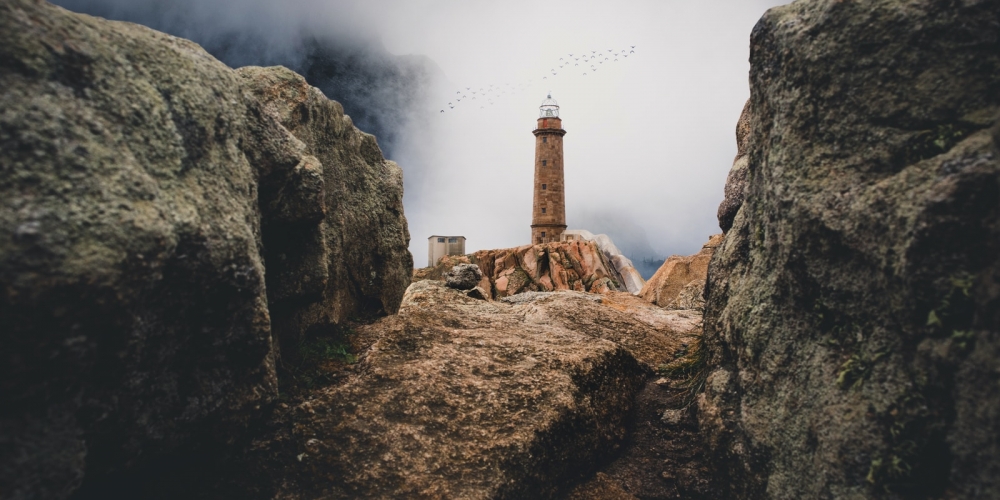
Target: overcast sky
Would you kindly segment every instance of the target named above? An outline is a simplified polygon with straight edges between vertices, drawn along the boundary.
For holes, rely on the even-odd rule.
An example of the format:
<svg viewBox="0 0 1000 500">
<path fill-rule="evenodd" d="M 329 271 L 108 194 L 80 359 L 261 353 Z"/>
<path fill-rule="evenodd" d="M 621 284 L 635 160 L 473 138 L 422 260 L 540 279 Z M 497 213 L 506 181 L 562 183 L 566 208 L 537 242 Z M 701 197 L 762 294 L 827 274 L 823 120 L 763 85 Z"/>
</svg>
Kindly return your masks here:
<svg viewBox="0 0 1000 500">
<path fill-rule="evenodd" d="M 180 20 L 168 31 L 198 40 L 195 30 L 256 28 L 280 51 L 282 38 L 293 38 L 298 29 L 380 38 L 390 53 L 427 55 L 440 69 L 441 81 L 422 118 L 414 119 L 409 141 L 393 152 L 406 177 L 405 211 L 411 228 L 411 249 L 417 266 L 426 264 L 428 235 L 466 235 L 468 251 L 516 246 L 530 242 L 534 130 L 539 105 L 549 90 L 560 105 L 564 129 L 567 218 L 568 227 L 609 233 L 632 258 L 694 253 L 718 228 L 715 214 L 736 149 L 734 128 L 744 102 L 748 98 L 749 34 L 765 9 L 785 2 L 758 0 L 491 1 L 477 0 L 288 0 L 280 2 L 261 0 L 58 0 L 73 10 L 102 9 L 98 13 L 146 10 L 159 17 L 161 30 L 172 16 Z M 595 73 L 587 66 L 558 68 L 559 58 L 627 49 L 629 57 L 603 63 Z M 522 89 L 491 99 L 455 103 L 455 90 L 507 85 Z"/>
<path fill-rule="evenodd" d="M 385 11 L 381 27 L 385 46 L 394 53 L 424 53 L 438 64 L 448 81 L 433 128 L 433 169 L 409 188 L 418 190 L 407 205 L 416 263 L 426 262 L 426 237 L 432 234 L 458 234 L 468 236 L 467 251 L 529 243 L 532 194 L 534 128 L 539 105 L 549 90 L 560 105 L 564 128 L 567 222 L 570 227 L 620 234 L 615 239 L 641 240 L 644 232 L 652 251 L 660 256 L 695 253 L 711 234 L 719 232 L 715 214 L 736 149 L 734 127 L 748 94 L 749 32 L 766 9 L 784 2 L 758 0 L 640 1 L 515 1 L 499 2 L 409 2 Z M 454 110 L 444 107 L 458 89 L 521 84 L 533 80 L 520 95 L 506 95 L 480 110 L 481 100 L 461 102 Z M 603 64 L 583 77 L 586 66 L 558 68 L 559 58 L 627 49 L 636 53 Z M 641 241 L 625 244 L 640 254 Z"/>
</svg>

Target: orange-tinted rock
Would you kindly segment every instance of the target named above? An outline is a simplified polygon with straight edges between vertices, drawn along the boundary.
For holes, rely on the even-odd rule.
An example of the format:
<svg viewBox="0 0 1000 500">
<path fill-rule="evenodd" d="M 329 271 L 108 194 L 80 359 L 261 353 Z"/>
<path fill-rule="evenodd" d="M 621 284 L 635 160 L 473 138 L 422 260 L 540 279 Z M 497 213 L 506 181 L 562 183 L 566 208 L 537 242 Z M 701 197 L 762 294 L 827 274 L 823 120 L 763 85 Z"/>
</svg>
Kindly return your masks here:
<svg viewBox="0 0 1000 500">
<path fill-rule="evenodd" d="M 696 305 L 698 299 L 689 297 L 682 301 L 677 300 L 683 290 L 693 282 L 706 280 L 708 265 L 716 248 L 722 243 L 723 234 L 712 235 L 699 253 L 689 256 L 670 256 L 642 289 L 640 296 L 652 303 L 662 307 L 677 308 L 684 306 Z"/>
<path fill-rule="evenodd" d="M 611 266 L 597 244 L 591 241 L 564 241 L 496 250 L 481 250 L 471 255 L 471 260 L 479 265 L 484 275 L 484 280 L 490 281 L 493 297 L 500 298 L 527 291 L 542 291 L 571 290 L 604 293 L 621 289 L 620 284 L 615 281 Z"/>
</svg>

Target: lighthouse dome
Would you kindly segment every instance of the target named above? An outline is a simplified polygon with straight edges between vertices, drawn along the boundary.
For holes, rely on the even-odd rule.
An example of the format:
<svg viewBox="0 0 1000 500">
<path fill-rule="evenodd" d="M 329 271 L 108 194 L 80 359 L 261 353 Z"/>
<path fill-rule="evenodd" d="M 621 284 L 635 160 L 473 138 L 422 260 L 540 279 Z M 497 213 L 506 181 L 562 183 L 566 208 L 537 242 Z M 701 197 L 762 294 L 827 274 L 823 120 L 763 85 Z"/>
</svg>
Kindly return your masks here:
<svg viewBox="0 0 1000 500">
<path fill-rule="evenodd" d="M 551 94 L 550 92 L 540 106 L 540 117 L 544 118 L 553 117 L 559 117 L 559 106 L 556 100 L 552 98 Z"/>
</svg>

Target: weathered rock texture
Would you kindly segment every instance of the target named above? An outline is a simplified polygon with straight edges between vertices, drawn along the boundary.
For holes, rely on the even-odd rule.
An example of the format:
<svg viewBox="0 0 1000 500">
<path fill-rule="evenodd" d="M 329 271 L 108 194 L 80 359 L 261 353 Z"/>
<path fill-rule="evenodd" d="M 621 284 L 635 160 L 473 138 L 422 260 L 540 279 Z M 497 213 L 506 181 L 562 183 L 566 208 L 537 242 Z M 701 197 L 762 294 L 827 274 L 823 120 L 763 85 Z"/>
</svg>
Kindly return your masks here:
<svg viewBox="0 0 1000 500">
<path fill-rule="evenodd" d="M 316 391 L 307 399 L 293 402 L 278 419 L 283 422 L 273 436 L 259 439 L 249 452 L 259 460 L 245 471 L 252 478 L 239 486 L 252 489 L 242 498 L 433 498 L 437 499 L 550 498 L 564 492 L 615 451 L 626 431 L 624 423 L 635 395 L 654 366 L 672 358 L 696 324 L 691 318 L 661 309 L 623 292 L 600 296 L 576 292 L 522 294 L 516 303 L 476 301 L 436 280 L 411 284 L 398 314 L 359 329 L 358 336 L 370 345 L 342 383 Z"/>
<path fill-rule="evenodd" d="M 720 228 L 726 233 L 732 226 L 735 216 L 744 201 L 748 177 L 748 139 L 750 135 L 750 100 L 748 99 L 741 113 L 736 129 L 736 135 L 738 151 L 728 176 L 724 191 L 724 199 L 718 207 L 717 216 Z"/>
<path fill-rule="evenodd" d="M 327 100 L 319 90 L 309 86 L 302 77 L 282 67 L 265 68 L 247 67 L 237 70 L 245 87 L 262 106 L 260 113 L 279 122 L 279 130 L 260 130 L 261 145 L 250 145 L 251 149 L 280 147 L 295 153 L 279 159 L 299 162 L 288 172 L 261 172 L 261 196 L 264 213 L 263 235 L 269 300 L 274 331 L 281 341 L 298 341 L 306 331 L 339 323 L 350 316 L 374 316 L 395 312 L 412 275 L 412 257 L 406 248 L 409 236 L 402 205 L 402 171 L 395 163 L 384 159 L 373 136 L 357 130 L 338 102 Z M 270 120 L 260 120 L 260 124 L 270 124 Z"/>
<path fill-rule="evenodd" d="M 574 241 L 578 240 L 595 242 L 610 264 L 610 269 L 614 274 L 614 280 L 621 285 L 623 289 L 638 295 L 646 283 L 630 259 L 624 256 L 608 235 L 604 234 L 594 234 L 586 230 L 568 230 L 563 233 L 563 240 Z"/>
<path fill-rule="evenodd" d="M 373 139 L 354 130 L 340 108 L 282 70 L 251 69 L 239 75 L 190 42 L 127 23 L 115 23 L 71 13 L 35 0 L 11 0 L 0 3 L 0 268 L 0 491 L 4 498 L 65 498 L 84 485 L 95 495 L 103 479 L 125 475 L 180 449 L 235 439 L 252 412 L 276 395 L 271 319 L 280 316 L 268 307 L 295 296 L 293 312 L 307 308 L 328 323 L 348 315 L 395 310 L 410 275 L 398 168 L 383 161 Z M 281 226 L 303 230 L 302 247 L 293 249 L 282 239 Z"/>
<path fill-rule="evenodd" d="M 709 269 L 704 336 L 713 367 L 700 400 L 701 427 L 715 451 L 719 473 L 731 488 L 725 498 L 1000 498 L 1000 144 L 1000 1 L 950 3 L 877 0 L 862 2 L 815 0 L 772 9 L 760 20 L 751 37 L 751 90 L 747 196 Z"/>
<path fill-rule="evenodd" d="M 614 278 L 612 267 L 603 253 L 593 241 L 564 241 L 496 250 L 481 250 L 471 255 L 471 260 L 479 266 L 489 283 L 493 298 L 500 298 L 528 291 L 548 291 L 561 290 L 592 291 L 597 285 L 597 292 L 605 290 L 619 290 L 621 285 Z"/>
<path fill-rule="evenodd" d="M 668 258 L 652 277 L 644 284 L 639 296 L 654 304 L 671 309 L 698 309 L 703 304 L 702 289 L 697 286 L 700 282 L 702 286 L 707 276 L 709 263 L 714 253 L 723 240 L 723 234 L 712 235 L 699 253 L 689 256 L 679 256 L 675 255 Z"/>
<path fill-rule="evenodd" d="M 458 264 L 452 268 L 452 270 L 445 274 L 445 278 L 446 284 L 450 287 L 463 290 L 472 289 L 478 285 L 484 276 L 478 266 L 474 264 Z"/>
</svg>

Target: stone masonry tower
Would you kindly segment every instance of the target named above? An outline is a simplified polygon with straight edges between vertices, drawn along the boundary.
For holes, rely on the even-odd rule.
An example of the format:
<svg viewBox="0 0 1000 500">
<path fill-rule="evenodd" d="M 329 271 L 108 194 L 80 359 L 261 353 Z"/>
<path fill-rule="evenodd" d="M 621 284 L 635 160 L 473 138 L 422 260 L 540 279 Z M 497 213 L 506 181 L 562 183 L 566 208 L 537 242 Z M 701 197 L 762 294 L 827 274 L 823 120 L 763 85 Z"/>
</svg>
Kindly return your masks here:
<svg viewBox="0 0 1000 500">
<path fill-rule="evenodd" d="M 536 138 L 533 211 L 531 229 L 531 243 L 535 244 L 558 241 L 566 228 L 563 159 L 563 137 L 567 132 L 562 129 L 558 103 L 549 94 L 540 107 L 540 116 L 537 122 L 537 127 L 533 132 Z"/>
</svg>

